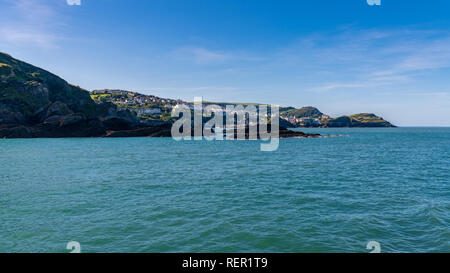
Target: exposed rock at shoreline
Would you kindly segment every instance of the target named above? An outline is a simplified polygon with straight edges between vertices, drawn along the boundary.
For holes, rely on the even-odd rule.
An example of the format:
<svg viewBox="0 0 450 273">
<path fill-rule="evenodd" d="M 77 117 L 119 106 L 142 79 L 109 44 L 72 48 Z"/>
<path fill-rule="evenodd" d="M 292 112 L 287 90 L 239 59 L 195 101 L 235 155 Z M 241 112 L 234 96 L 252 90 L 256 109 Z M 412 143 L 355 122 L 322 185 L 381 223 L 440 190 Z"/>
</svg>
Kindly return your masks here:
<svg viewBox="0 0 450 273">
<path fill-rule="evenodd" d="M 317 138 L 322 136 L 319 134 L 308 134 L 303 132 L 297 131 L 288 130 L 287 128 L 280 128 L 280 134 L 279 132 L 280 138 Z"/>
<path fill-rule="evenodd" d="M 114 131 L 108 131 L 105 137 L 171 137 L 171 124 L 165 124 L 163 125 L 151 127 L 146 127 L 135 129 L 130 130 Z"/>
<path fill-rule="evenodd" d="M 287 128 L 283 126 L 279 126 L 279 138 L 317 138 L 322 136 L 319 134 L 308 134 L 303 132 L 290 130 Z M 249 127 L 246 127 L 245 131 L 243 135 L 235 129 L 233 130 L 224 130 L 224 134 L 229 135 L 233 135 L 235 139 L 260 139 L 265 137 L 260 135 L 260 131 L 258 128 L 256 138 L 255 135 L 251 135 L 249 132 Z M 270 133 L 271 131 L 271 127 L 272 126 L 268 125 L 268 130 L 266 130 Z M 210 135 L 213 135 L 212 131 Z"/>
</svg>

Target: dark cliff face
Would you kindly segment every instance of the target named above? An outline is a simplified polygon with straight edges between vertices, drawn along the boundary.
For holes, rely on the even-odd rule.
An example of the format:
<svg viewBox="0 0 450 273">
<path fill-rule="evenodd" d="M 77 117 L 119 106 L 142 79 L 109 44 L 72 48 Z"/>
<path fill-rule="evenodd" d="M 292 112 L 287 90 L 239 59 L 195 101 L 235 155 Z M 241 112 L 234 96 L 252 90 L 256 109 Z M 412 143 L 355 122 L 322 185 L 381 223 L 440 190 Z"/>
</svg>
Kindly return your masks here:
<svg viewBox="0 0 450 273">
<path fill-rule="evenodd" d="M 44 70 L 15 59 L 6 54 L 0 53 L 0 105 L 1 109 L 21 113 L 25 121 L 29 121 L 33 122 L 35 118 L 45 116 L 45 111 L 52 111 L 56 114 L 65 114 L 72 112 L 83 114 L 88 118 L 105 115 L 106 116 L 108 112 L 108 107 L 99 107 L 91 100 L 88 92 L 78 87 L 72 86 L 62 79 Z M 49 107 L 54 103 L 58 103 L 52 107 Z"/>
<path fill-rule="evenodd" d="M 139 121 L 134 113 L 118 110 L 114 104 L 96 104 L 91 98 L 87 91 L 75 86 L 71 85 L 64 80 L 53 74 L 24 62 L 17 60 L 6 54 L 0 52 L 0 137 L 12 138 L 21 137 L 95 137 L 105 136 L 111 131 L 133 130 L 140 127 Z"/>
</svg>

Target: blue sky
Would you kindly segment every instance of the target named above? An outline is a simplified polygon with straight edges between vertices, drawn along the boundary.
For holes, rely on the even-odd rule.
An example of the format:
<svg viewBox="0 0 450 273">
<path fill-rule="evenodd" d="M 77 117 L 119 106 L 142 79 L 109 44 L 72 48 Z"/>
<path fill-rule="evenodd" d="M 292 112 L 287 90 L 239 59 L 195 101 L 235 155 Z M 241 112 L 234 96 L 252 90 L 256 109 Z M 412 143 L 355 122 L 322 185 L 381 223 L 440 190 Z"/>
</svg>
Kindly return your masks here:
<svg viewBox="0 0 450 273">
<path fill-rule="evenodd" d="M 177 0 L 0 0 L 0 50 L 18 58 L 48 70 L 75 84 L 87 89 L 118 88 L 192 101 L 194 96 L 201 96 L 210 101 L 249 102 L 270 103 L 298 107 L 312 105 L 333 116 L 363 112 L 374 112 L 401 126 L 450 126 L 450 0 L 381 0 L 381 6 L 369 6 L 365 0 L 307 0 L 286 1 L 244 0 Z"/>
</svg>

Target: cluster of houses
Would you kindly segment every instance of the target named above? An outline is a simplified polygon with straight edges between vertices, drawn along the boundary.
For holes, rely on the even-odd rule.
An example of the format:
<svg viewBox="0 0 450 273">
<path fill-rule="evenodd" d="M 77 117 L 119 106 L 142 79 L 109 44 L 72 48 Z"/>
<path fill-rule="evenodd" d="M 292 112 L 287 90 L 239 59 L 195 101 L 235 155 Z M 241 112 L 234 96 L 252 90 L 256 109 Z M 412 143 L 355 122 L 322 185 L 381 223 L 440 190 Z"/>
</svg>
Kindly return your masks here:
<svg viewBox="0 0 450 273">
<path fill-rule="evenodd" d="M 179 104 L 185 103 L 180 100 L 167 99 L 154 96 L 155 95 L 146 95 L 134 92 L 123 90 L 118 90 L 107 89 L 103 90 L 95 90 L 91 92 L 91 96 L 95 98 L 100 101 L 107 101 L 115 104 L 121 107 L 129 109 L 134 111 L 139 114 L 144 114 L 153 115 L 162 114 L 163 111 L 171 111 L 172 108 Z"/>
<path fill-rule="evenodd" d="M 115 89 L 116 90 L 107 89 L 103 90 L 95 90 L 91 92 L 91 97 L 99 102 L 105 101 L 113 103 L 122 108 L 125 108 L 134 111 L 140 115 L 160 115 L 166 112 L 171 112 L 173 108 L 186 107 L 191 110 L 197 109 L 196 108 L 193 103 L 189 103 L 179 100 L 161 98 L 153 95 L 146 95 L 130 91 Z M 285 115 L 281 114 L 280 118 L 285 120 L 300 127 L 320 127 L 325 120 L 330 119 L 328 115 L 321 114 L 313 117 L 302 117 L 291 115 Z M 205 110 L 205 107 L 211 105 L 207 103 L 201 105 L 201 110 Z M 218 107 L 226 112 L 225 107 L 216 105 L 213 107 Z"/>
<path fill-rule="evenodd" d="M 289 116 L 281 115 L 280 118 L 285 120 L 291 123 L 301 127 L 317 127 L 321 126 L 324 120 L 330 119 L 331 118 L 327 115 L 323 115 L 319 118 L 307 117 L 302 117 L 298 118 L 294 116 Z"/>
</svg>

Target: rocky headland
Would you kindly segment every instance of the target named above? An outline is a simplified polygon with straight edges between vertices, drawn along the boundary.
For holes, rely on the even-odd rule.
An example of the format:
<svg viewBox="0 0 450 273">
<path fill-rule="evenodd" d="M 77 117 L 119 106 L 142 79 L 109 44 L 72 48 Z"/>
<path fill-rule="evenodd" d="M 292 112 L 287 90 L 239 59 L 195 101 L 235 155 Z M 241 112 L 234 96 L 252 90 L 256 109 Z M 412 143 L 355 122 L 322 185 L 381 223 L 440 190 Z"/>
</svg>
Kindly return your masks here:
<svg viewBox="0 0 450 273">
<path fill-rule="evenodd" d="M 147 122 L 141 122 L 134 112 L 127 110 L 119 109 L 116 105 L 109 103 L 98 104 L 93 101 L 89 92 L 77 86 L 72 85 L 52 73 L 13 58 L 6 54 L 0 52 L 0 138 L 44 138 L 77 137 L 153 136 L 163 137 L 170 136 L 170 124 L 163 122 L 156 122 L 152 125 Z"/>
<path fill-rule="evenodd" d="M 343 128 L 341 127 L 350 128 L 358 127 L 359 128 L 382 127 L 397 127 L 375 114 L 368 113 L 364 113 L 338 117 L 337 118 L 333 118 L 323 113 L 316 108 L 311 106 L 298 109 L 292 108 L 281 111 L 280 114 L 285 126 L 290 127 L 305 128 Z"/>
</svg>

